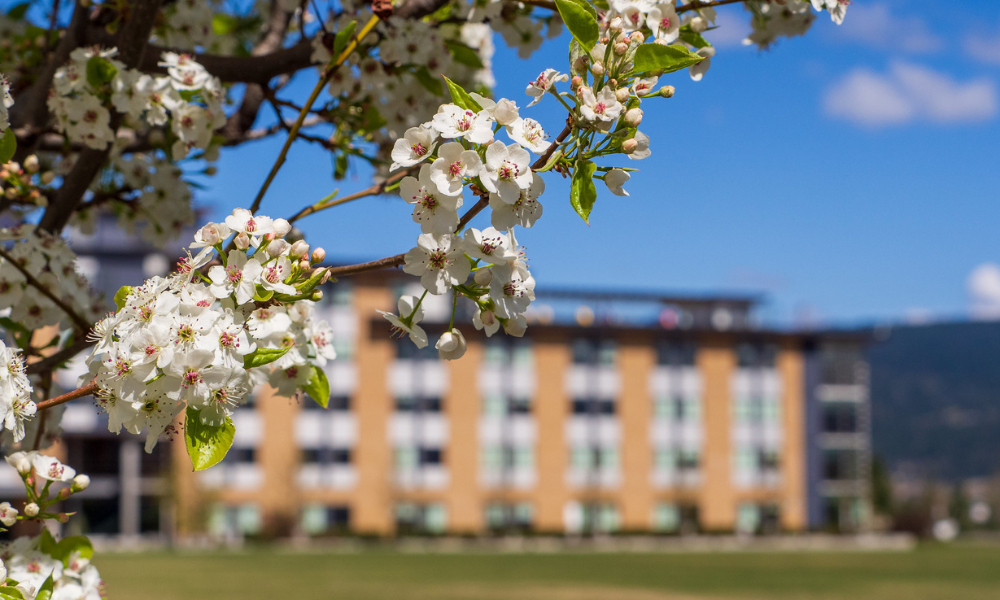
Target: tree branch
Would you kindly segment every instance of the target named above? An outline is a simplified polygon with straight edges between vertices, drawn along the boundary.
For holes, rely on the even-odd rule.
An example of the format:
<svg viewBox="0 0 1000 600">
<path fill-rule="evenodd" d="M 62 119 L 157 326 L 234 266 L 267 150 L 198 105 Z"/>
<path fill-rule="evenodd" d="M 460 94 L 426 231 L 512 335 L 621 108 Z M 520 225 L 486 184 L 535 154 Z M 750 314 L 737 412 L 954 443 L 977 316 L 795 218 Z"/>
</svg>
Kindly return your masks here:
<svg viewBox="0 0 1000 600">
<path fill-rule="evenodd" d="M 99 386 L 93 382 L 87 385 L 70 392 L 43 401 L 36 404 L 37 410 L 41 411 L 70 401 L 79 398 L 90 395 L 97 391 Z"/>
<path fill-rule="evenodd" d="M 37 289 L 40 293 L 51 301 L 67 315 L 75 324 L 81 334 L 90 330 L 91 324 L 34 277 L 31 273 L 20 264 L 9 254 L 4 249 L 0 248 L 0 256 L 22 273 L 28 284 Z"/>
<path fill-rule="evenodd" d="M 333 199 L 327 202 L 319 203 L 305 207 L 287 220 L 292 223 L 300 219 L 325 209 L 368 196 L 378 195 L 383 193 L 385 188 L 406 176 L 413 170 L 407 169 L 391 176 L 385 180 L 361 191 L 344 197 Z"/>
<path fill-rule="evenodd" d="M 39 227 L 51 233 L 57 233 L 66 225 L 73 211 L 86 192 L 94 178 L 107 161 L 112 145 L 108 144 L 106 148 L 99 150 L 89 148 L 81 152 L 71 171 L 66 177 L 55 198 L 46 209 L 39 223 Z M 128 21 L 121 26 L 115 45 L 119 48 L 118 58 L 129 68 L 134 68 L 142 62 L 151 30 L 155 22 L 162 0 L 136 0 L 130 6 Z M 110 123 L 112 130 L 116 131 L 123 118 L 117 113 L 113 113 Z"/>
</svg>

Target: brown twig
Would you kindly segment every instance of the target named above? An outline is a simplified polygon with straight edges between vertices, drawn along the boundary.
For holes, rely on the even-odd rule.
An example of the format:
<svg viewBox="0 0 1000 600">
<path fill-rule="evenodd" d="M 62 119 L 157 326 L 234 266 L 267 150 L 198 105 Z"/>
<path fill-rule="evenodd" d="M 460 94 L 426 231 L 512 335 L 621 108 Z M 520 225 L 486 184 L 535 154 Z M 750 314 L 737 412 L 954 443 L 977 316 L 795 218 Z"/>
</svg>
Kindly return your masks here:
<svg viewBox="0 0 1000 600">
<path fill-rule="evenodd" d="M 408 169 L 391 176 L 385 180 L 370 187 L 353 194 L 325 202 L 307 206 L 287 220 L 291 223 L 325 209 L 342 204 L 368 196 L 378 195 L 384 192 L 385 188 L 399 180 L 410 173 L 412 169 Z"/>
<path fill-rule="evenodd" d="M 92 346 L 95 342 L 84 338 L 70 346 L 42 359 L 26 365 L 26 374 L 36 374 L 50 371 L 58 364 L 72 358 L 84 350 Z"/>
<path fill-rule="evenodd" d="M 90 395 L 99 390 L 95 381 L 91 383 L 75 390 L 43 401 L 36 404 L 37 409 L 41 411 L 82 397 Z"/>
</svg>

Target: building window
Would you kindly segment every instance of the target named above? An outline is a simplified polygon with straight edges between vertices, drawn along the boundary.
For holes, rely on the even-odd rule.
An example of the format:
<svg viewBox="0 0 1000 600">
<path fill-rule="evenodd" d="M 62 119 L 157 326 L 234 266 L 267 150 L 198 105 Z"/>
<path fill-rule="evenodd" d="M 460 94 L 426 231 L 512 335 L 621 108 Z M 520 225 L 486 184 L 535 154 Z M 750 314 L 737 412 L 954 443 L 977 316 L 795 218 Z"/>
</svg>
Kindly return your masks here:
<svg viewBox="0 0 1000 600">
<path fill-rule="evenodd" d="M 418 413 L 442 413 L 442 403 L 441 399 L 436 397 L 427 398 L 399 397 L 396 400 L 396 411 L 407 413 L 413 412 Z"/>
<path fill-rule="evenodd" d="M 824 466 L 823 471 L 824 479 L 831 481 L 835 481 L 854 480 L 859 478 L 859 462 L 860 454 L 854 450 L 828 450 L 824 451 Z"/>
<path fill-rule="evenodd" d="M 570 460 L 572 468 L 579 470 L 616 470 L 619 466 L 619 454 L 617 448 L 596 446 L 576 446 L 571 449 L 571 453 Z"/>
<path fill-rule="evenodd" d="M 864 360 L 861 348 L 852 345 L 830 344 L 821 348 L 820 356 L 821 383 L 835 385 L 855 385 L 864 383 Z"/>
<path fill-rule="evenodd" d="M 506 416 L 520 414 L 522 415 L 531 414 L 531 400 L 528 398 L 522 398 L 506 397 L 502 395 L 494 394 L 488 394 L 483 399 L 483 414 L 487 416 Z"/>
<path fill-rule="evenodd" d="M 572 343 L 573 363 L 578 364 L 612 366 L 616 363 L 617 353 L 617 346 L 613 340 L 605 339 L 599 339 L 577 338 Z"/>
<path fill-rule="evenodd" d="M 612 399 L 603 399 L 599 400 L 589 399 L 574 399 L 572 402 L 572 414 L 583 416 L 589 415 L 593 416 L 606 415 L 614 415 L 616 412 L 616 402 Z"/>
<path fill-rule="evenodd" d="M 529 446 L 487 446 L 482 449 L 482 466 L 488 470 L 496 470 L 516 468 L 529 468 L 533 466 L 534 462 L 534 454 L 533 449 Z"/>
<path fill-rule="evenodd" d="M 854 403 L 840 402 L 824 403 L 822 408 L 823 432 L 830 433 L 854 433 L 859 431 L 858 424 L 858 404 Z"/>
<path fill-rule="evenodd" d="M 572 502 L 564 508 L 564 518 L 567 531 L 574 533 L 611 533 L 619 530 L 621 523 L 620 514 L 617 506 L 612 503 L 588 502 L 584 503 Z"/>
<path fill-rule="evenodd" d="M 231 447 L 223 460 L 223 464 L 251 464 L 255 462 L 255 448 L 251 447 Z"/>
<path fill-rule="evenodd" d="M 736 524 L 737 532 L 745 534 L 774 534 L 780 532 L 780 510 L 777 505 L 771 504 L 742 503 L 738 506 Z"/>
<path fill-rule="evenodd" d="M 698 511 L 696 505 L 678 504 L 670 502 L 660 502 L 654 505 L 652 519 L 652 529 L 657 532 L 664 533 L 674 533 L 689 534 L 698 532 Z"/>
<path fill-rule="evenodd" d="M 742 344 L 737 349 L 737 354 L 738 366 L 741 368 L 774 368 L 776 364 L 777 348 L 774 344 Z"/>
<path fill-rule="evenodd" d="M 307 534 L 313 536 L 319 536 L 347 532 L 350 527 L 351 512 L 348 506 L 330 506 L 319 504 L 304 506 L 301 522 L 302 530 Z"/>
<path fill-rule="evenodd" d="M 653 410 L 655 418 L 664 419 L 676 422 L 698 422 L 701 418 L 701 403 L 699 399 L 695 397 L 683 397 L 659 396 L 654 399 L 654 405 Z"/>
<path fill-rule="evenodd" d="M 529 503 L 489 503 L 485 509 L 485 520 L 488 529 L 493 532 L 526 532 L 532 529 L 534 513 L 533 506 Z"/>
<path fill-rule="evenodd" d="M 208 527 L 211 534 L 218 536 L 231 537 L 260 534 L 262 528 L 262 519 L 259 507 L 255 504 L 247 504 L 232 506 L 217 504 L 210 511 Z"/>
<path fill-rule="evenodd" d="M 349 412 L 351 409 L 351 399 L 347 396 L 331 396 L 325 409 L 306 394 L 303 400 L 302 408 L 305 410 L 321 410 L 339 412 Z"/>
<path fill-rule="evenodd" d="M 352 451 L 348 448 L 307 448 L 302 450 L 302 463 L 307 464 L 346 465 L 351 464 Z"/>
<path fill-rule="evenodd" d="M 402 470 L 411 470 L 423 467 L 443 464 L 443 450 L 435 447 L 426 447 L 404 446 L 395 448 L 395 460 L 396 468 Z"/>
<path fill-rule="evenodd" d="M 415 534 L 440 534 L 445 532 L 447 525 L 447 513 L 444 505 L 437 503 L 427 504 L 401 503 L 396 505 L 395 511 L 397 531 L 400 535 Z"/>
<path fill-rule="evenodd" d="M 656 343 L 657 365 L 678 367 L 687 366 L 694 367 L 697 350 L 696 344 L 689 342 L 682 342 L 661 340 Z"/>
</svg>

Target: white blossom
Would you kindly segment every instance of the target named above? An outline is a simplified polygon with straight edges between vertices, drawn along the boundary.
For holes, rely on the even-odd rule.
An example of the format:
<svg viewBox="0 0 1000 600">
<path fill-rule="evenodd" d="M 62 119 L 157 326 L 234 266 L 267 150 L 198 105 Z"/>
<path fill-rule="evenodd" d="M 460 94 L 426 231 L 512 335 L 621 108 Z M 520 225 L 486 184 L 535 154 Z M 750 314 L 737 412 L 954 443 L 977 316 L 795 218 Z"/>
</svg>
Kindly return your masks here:
<svg viewBox="0 0 1000 600">
<path fill-rule="evenodd" d="M 607 172 L 604 177 L 604 181 L 610 191 L 614 194 L 620 196 L 629 196 L 628 192 L 624 190 L 622 186 L 630 179 L 629 173 L 621 169 L 616 168 Z"/>
<path fill-rule="evenodd" d="M 461 144 L 456 142 L 450 142 L 442 145 L 439 149 L 437 159 L 432 163 L 429 176 L 431 181 L 435 183 L 440 193 L 447 196 L 460 196 L 464 185 L 464 179 L 479 176 L 483 167 L 482 162 L 478 154 L 472 150 L 465 150 Z"/>
<path fill-rule="evenodd" d="M 462 284 L 468 277 L 471 271 L 471 267 L 464 254 L 461 239 L 451 234 L 428 234 L 418 236 L 418 245 L 405 254 L 403 272 L 421 277 L 421 283 L 430 293 L 438 295 L 444 294 L 452 285 Z"/>
<path fill-rule="evenodd" d="M 539 102 L 544 94 L 557 82 L 561 81 L 564 82 L 569 80 L 569 76 L 565 74 L 560 73 L 554 69 L 546 69 L 534 81 L 530 81 L 526 89 L 526 94 L 533 97 L 532 101 L 528 105 L 528 107 L 532 106 Z"/>
<path fill-rule="evenodd" d="M 505 145 L 497 140 L 487 148 L 485 165 L 481 174 L 481 180 L 487 191 L 498 194 L 503 201 L 512 204 L 518 200 L 521 190 L 530 188 L 532 180 L 532 172 L 530 168 L 530 154 L 518 144 Z"/>
<path fill-rule="evenodd" d="M 398 302 L 399 315 L 384 311 L 377 311 L 392 324 L 394 337 L 400 337 L 407 334 L 411 340 L 419 349 L 428 346 L 428 339 L 425 331 L 417 324 L 423 319 L 424 313 L 423 308 L 416 296 L 401 296 Z"/>
<path fill-rule="evenodd" d="M 450 195 L 442 193 L 437 183 L 432 180 L 432 165 L 421 165 L 419 179 L 411 176 L 405 177 L 400 183 L 400 196 L 408 203 L 414 205 L 412 217 L 413 221 L 419 223 L 423 233 L 453 233 L 459 222 L 459 217 L 457 211 L 462 205 L 461 187 L 458 188 L 460 195 Z M 437 179 L 450 184 L 450 179 L 446 177 Z M 475 155 L 474 151 L 468 154 Z"/>
<path fill-rule="evenodd" d="M 475 112 L 471 110 L 462 108 L 453 104 L 441 105 L 432 120 L 432 126 L 445 138 L 463 138 L 473 143 L 481 144 L 489 142 L 493 137 L 490 115 L 485 111 Z"/>
<path fill-rule="evenodd" d="M 413 166 L 424 160 L 434 152 L 438 132 L 430 127 L 421 126 L 408 129 L 402 138 L 396 140 L 391 155 L 393 161 L 389 171 L 394 171 L 399 168 Z"/>
</svg>

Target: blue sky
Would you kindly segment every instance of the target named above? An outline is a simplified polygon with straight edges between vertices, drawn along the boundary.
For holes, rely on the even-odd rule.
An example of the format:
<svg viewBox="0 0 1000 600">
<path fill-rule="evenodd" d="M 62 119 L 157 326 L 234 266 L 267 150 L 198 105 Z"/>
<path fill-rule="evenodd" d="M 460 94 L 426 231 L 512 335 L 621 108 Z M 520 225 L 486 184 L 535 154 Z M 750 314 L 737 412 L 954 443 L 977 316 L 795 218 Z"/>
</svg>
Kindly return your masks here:
<svg viewBox="0 0 1000 600">
<path fill-rule="evenodd" d="M 947 3 L 924 0 L 856 1 L 840 28 L 823 15 L 806 37 L 783 40 L 764 53 L 738 44 L 749 17 L 738 6 L 719 9 L 724 28 L 708 34 L 719 50 L 705 79 L 695 84 L 684 71 L 668 77 L 678 95 L 647 102 L 642 130 L 652 137 L 653 157 L 630 165 L 642 168 L 626 186 L 632 197 L 620 199 L 601 187 L 589 228 L 572 212 L 565 183 L 556 176 L 548 177 L 544 216 L 534 228 L 519 233 L 540 286 L 653 288 L 689 292 L 763 292 L 769 300 L 763 316 L 781 324 L 818 320 L 828 324 L 960 317 L 970 313 L 969 276 L 978 265 L 1000 262 L 1000 130 L 998 126 L 1000 67 L 1000 4 L 990 0 Z M 313 245 L 323 245 L 334 260 L 371 259 L 408 250 L 419 231 L 399 198 L 382 197 L 344 205 L 301 222 Z M 316 148 L 299 143 L 265 199 L 262 213 L 282 217 L 340 187 L 342 195 L 369 185 L 363 174 L 338 184 L 332 180 L 329 157 Z M 283 138 L 225 151 L 217 173 L 197 200 L 217 207 L 216 216 L 252 200 Z M 524 84 L 548 65 L 565 70 L 566 40 L 554 40 L 525 62 L 496 38 L 497 93 L 525 105 Z M 978 271 L 979 304 L 1000 307 L 1000 269 L 986 266 Z M 555 102 L 545 102 L 525 112 L 556 132 L 563 119 Z M 489 218 L 481 215 L 473 225 L 486 226 Z"/>
</svg>

